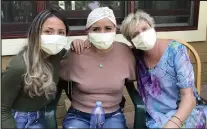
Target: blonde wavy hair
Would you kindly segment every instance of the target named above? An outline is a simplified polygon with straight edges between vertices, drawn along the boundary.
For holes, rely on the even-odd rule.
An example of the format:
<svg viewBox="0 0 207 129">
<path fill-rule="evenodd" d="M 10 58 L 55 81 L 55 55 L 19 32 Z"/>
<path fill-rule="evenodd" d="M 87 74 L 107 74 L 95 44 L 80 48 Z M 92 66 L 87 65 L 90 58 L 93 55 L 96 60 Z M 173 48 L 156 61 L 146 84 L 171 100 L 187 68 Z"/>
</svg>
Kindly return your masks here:
<svg viewBox="0 0 207 129">
<path fill-rule="evenodd" d="M 155 22 L 153 18 L 154 17 L 152 17 L 147 13 L 141 10 L 137 10 L 135 14 L 134 13 L 130 13 L 123 21 L 120 27 L 120 31 L 127 40 L 129 41 L 133 38 L 134 34 L 134 31 L 136 27 L 141 22 L 139 21 L 144 21 L 148 23 L 153 29 L 155 25 Z"/>
<path fill-rule="evenodd" d="M 40 36 L 42 32 L 42 26 L 45 21 L 50 17 L 57 17 L 61 20 L 62 20 L 66 27 L 66 34 L 68 31 L 67 24 L 64 17 L 57 11 L 53 9 L 49 9 L 51 10 L 45 10 L 37 15 L 32 22 L 28 32 L 28 35 L 27 46 L 24 47 L 23 52 L 23 58 L 25 62 L 26 66 L 26 72 L 24 76 L 24 90 L 30 97 L 39 96 L 45 95 L 48 99 L 56 94 L 56 85 L 53 80 L 53 68 L 47 57 L 48 57 L 47 53 L 41 50 L 41 47 Z"/>
</svg>

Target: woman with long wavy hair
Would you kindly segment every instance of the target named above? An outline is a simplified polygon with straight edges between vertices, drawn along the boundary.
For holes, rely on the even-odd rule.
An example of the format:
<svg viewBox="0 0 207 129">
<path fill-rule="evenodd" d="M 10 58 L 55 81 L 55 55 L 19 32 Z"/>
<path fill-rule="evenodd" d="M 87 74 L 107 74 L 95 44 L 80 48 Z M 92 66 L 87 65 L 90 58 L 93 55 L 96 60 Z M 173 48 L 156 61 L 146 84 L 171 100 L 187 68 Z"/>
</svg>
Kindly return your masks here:
<svg viewBox="0 0 207 129">
<path fill-rule="evenodd" d="M 1 109 L 2 117 L 1 115 L 2 128 L 56 128 L 54 123 L 48 126 L 46 121 L 47 113 L 48 112 L 54 120 L 55 113 L 49 112 L 56 110 L 56 106 L 61 93 L 62 87 L 67 87 L 67 83 L 60 83 L 63 82 L 59 77 L 59 64 L 62 58 L 66 51 L 64 48 L 67 44 L 68 41 L 66 36 L 69 30 L 65 18 L 57 11 L 53 9 L 45 10 L 40 13 L 36 16 L 32 22 L 28 32 L 27 44 L 20 53 L 12 59 L 9 64 L 2 76 L 2 111 Z M 85 44 L 80 44 L 75 46 L 77 47 L 83 46 Z"/>
</svg>

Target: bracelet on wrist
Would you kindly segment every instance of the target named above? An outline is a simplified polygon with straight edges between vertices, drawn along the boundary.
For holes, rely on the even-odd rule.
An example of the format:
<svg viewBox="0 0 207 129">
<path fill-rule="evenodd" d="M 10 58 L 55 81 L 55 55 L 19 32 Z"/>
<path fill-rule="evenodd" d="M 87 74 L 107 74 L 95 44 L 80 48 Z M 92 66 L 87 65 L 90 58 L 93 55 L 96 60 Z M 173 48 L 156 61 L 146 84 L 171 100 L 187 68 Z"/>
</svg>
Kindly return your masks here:
<svg viewBox="0 0 207 129">
<path fill-rule="evenodd" d="M 175 115 L 171 116 L 174 117 L 180 121 L 181 125 L 183 125 L 183 123 L 180 118 Z"/>
<path fill-rule="evenodd" d="M 168 120 L 172 122 L 180 128 L 182 127 L 180 126 L 175 122 L 172 120 L 170 119 Z"/>
</svg>

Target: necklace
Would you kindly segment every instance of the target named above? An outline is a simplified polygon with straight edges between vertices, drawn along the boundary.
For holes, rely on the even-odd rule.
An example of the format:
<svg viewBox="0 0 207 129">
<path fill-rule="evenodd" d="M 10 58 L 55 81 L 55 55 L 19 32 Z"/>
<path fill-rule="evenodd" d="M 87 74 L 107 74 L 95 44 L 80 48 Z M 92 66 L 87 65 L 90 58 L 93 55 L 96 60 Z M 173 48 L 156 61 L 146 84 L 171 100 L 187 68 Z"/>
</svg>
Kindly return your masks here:
<svg viewBox="0 0 207 129">
<path fill-rule="evenodd" d="M 103 68 L 103 64 L 99 64 L 99 68 Z"/>
<path fill-rule="evenodd" d="M 94 46 L 92 46 L 92 48 L 96 53 L 97 53 L 99 57 L 105 58 L 106 54 L 110 52 L 111 52 L 111 51 L 113 48 L 113 43 L 111 47 L 112 48 L 110 48 L 107 50 L 102 51 L 101 54 L 98 50 L 97 52 L 97 48 L 96 50 Z M 102 63 L 101 62 L 98 66 L 99 68 L 103 68 L 104 67 Z"/>
<path fill-rule="evenodd" d="M 151 72 L 153 69 L 154 68 L 148 68 L 148 72 Z"/>
</svg>

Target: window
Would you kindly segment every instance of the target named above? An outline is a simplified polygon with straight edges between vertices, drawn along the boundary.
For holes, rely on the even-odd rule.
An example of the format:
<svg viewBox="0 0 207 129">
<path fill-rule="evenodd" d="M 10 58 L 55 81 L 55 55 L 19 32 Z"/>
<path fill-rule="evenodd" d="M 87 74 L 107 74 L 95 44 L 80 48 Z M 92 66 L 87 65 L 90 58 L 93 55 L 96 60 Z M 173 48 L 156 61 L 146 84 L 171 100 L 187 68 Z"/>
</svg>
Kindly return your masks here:
<svg viewBox="0 0 207 129">
<path fill-rule="evenodd" d="M 67 17 L 68 25 L 70 26 L 70 30 L 72 31 L 71 35 L 76 35 L 85 34 L 85 32 L 83 31 L 86 24 L 86 20 L 88 15 L 93 8 L 107 6 L 113 10 L 117 20 L 117 24 L 121 24 L 125 16 L 125 2 L 117 1 L 48 1 L 46 5 L 46 8 L 55 8 L 59 10 Z"/>
<path fill-rule="evenodd" d="M 186 0 L 171 0 L 167 1 L 147 0 L 141 0 L 139 1 L 2 1 L 2 10 L 1 14 L 2 22 L 2 38 L 17 38 L 26 37 L 27 31 L 31 22 L 36 15 L 41 11 L 47 8 L 55 8 L 62 12 L 66 16 L 68 23 L 70 27 L 70 35 L 80 35 L 85 34 L 84 29 L 85 23 L 86 25 L 86 20 L 88 15 L 92 9 L 101 6 L 107 6 L 113 10 L 117 20 L 119 26 L 123 20 L 130 12 L 134 12 L 138 9 L 141 9 L 147 12 L 153 16 L 156 22 L 156 29 L 159 31 L 189 30 L 197 30 L 198 20 L 199 0 L 190 1 Z"/>
<path fill-rule="evenodd" d="M 157 26 L 158 30 L 166 30 L 166 26 L 169 31 L 175 30 L 181 30 L 186 29 L 184 30 L 191 29 L 197 29 L 198 19 L 198 11 L 199 1 L 193 0 L 195 1 L 183 0 L 163 1 L 151 1 L 153 0 L 147 1 L 148 0 L 144 1 L 136 1 L 132 4 L 134 4 L 134 11 L 138 10 L 136 9 L 141 9 L 152 15 L 154 17 L 156 24 L 156 28 Z"/>
<path fill-rule="evenodd" d="M 35 1 L 3 1 L 1 2 L 2 6 L 1 16 L 2 28 L 2 36 L 3 38 L 10 35 L 15 35 L 17 36 L 23 34 L 25 35 L 28 29 L 31 22 L 37 13 L 36 10 L 36 5 Z"/>
</svg>

